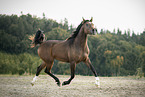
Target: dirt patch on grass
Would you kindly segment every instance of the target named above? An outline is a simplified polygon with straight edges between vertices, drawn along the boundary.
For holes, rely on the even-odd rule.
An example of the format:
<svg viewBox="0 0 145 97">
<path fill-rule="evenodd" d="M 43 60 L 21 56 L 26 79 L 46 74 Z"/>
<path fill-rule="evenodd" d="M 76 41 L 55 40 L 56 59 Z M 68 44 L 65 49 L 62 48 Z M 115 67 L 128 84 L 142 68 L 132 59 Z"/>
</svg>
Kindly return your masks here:
<svg viewBox="0 0 145 97">
<path fill-rule="evenodd" d="M 100 77 L 100 81 L 101 87 L 99 88 L 96 87 L 94 83 L 95 81 L 95 77 L 91 76 L 81 76 L 77 75 L 70 85 L 58 87 L 53 79 L 47 75 L 40 75 L 34 86 L 31 86 L 30 82 L 31 82 L 34 76 L 10 76 L 0 75 L 0 97 L 44 97 L 110 97 L 115 96 L 126 97 L 145 97 L 145 79 L 140 79 L 140 80 L 129 77 Z M 62 84 L 63 81 L 69 80 L 67 79 L 71 76 L 63 75 L 57 75 L 58 79 L 59 77 Z"/>
</svg>

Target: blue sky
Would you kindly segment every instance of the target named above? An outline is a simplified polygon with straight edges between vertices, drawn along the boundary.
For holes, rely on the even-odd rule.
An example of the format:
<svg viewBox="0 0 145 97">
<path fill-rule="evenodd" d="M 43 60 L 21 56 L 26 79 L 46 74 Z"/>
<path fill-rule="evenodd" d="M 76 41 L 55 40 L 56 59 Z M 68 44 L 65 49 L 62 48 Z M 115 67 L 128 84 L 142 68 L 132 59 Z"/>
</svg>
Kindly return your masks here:
<svg viewBox="0 0 145 97">
<path fill-rule="evenodd" d="M 134 30 L 136 34 L 137 33 L 143 32 L 145 28 L 145 8 L 144 3 L 145 5 L 145 0 L 0 0 L 0 14 L 7 14 L 9 15 L 14 14 L 21 15 L 21 11 L 25 14 L 30 13 L 31 15 L 35 15 L 38 17 L 42 17 L 43 12 L 44 14 L 45 12 L 46 18 L 50 18 L 55 20 L 59 22 L 65 18 L 67 18 L 70 26 L 70 24 L 72 24 L 76 27 L 79 25 L 82 20 L 82 16 L 86 19 L 90 19 L 92 16 L 94 20 L 93 22 L 95 26 L 98 30 L 103 29 L 113 31 L 114 27 L 115 29 L 120 28 L 124 33 L 124 30 L 129 30 L 127 29 Z"/>
</svg>

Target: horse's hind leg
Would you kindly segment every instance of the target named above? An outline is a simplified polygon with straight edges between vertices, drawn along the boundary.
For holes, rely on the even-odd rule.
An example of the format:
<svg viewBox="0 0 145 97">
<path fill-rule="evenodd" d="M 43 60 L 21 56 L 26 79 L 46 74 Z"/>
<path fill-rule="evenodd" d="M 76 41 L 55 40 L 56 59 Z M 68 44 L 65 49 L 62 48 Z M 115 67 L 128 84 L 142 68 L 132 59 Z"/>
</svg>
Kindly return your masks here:
<svg viewBox="0 0 145 97">
<path fill-rule="evenodd" d="M 32 82 L 31 83 L 33 87 L 34 83 L 36 80 L 42 69 L 45 68 L 46 65 L 43 61 L 42 64 L 39 66 L 37 68 L 36 76 L 34 77 Z"/>
<path fill-rule="evenodd" d="M 47 62 L 47 67 L 46 65 L 45 73 L 46 73 L 52 77 L 52 79 L 53 77 L 56 82 L 58 86 L 60 86 L 60 82 L 58 78 L 54 75 L 51 73 L 51 69 L 53 65 L 53 61 L 51 62 Z"/>
</svg>

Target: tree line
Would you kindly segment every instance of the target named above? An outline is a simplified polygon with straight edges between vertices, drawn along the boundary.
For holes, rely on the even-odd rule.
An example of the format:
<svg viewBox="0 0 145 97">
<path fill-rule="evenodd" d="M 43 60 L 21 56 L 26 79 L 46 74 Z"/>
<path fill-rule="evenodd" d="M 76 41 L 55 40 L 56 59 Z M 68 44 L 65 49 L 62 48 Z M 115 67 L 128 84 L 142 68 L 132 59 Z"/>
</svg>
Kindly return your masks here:
<svg viewBox="0 0 145 97">
<path fill-rule="evenodd" d="M 35 34 L 36 32 L 39 28 L 44 31 L 45 37 L 46 35 L 47 40 L 55 39 L 59 40 L 63 40 L 69 37 L 75 29 L 72 25 L 68 25 L 68 21 L 66 18 L 60 23 L 59 23 L 52 19 L 47 19 L 44 14 L 42 19 L 36 16 L 33 16 L 30 14 L 18 16 L 16 15 L 8 15 L 0 14 L 0 36 L 1 34 L 0 43 L 0 73 L 3 74 L 34 74 L 36 71 L 37 66 L 39 66 L 42 61 L 41 60 L 38 56 L 37 53 L 37 48 L 39 47 L 34 48 L 30 48 L 31 41 L 29 40 L 29 36 Z M 88 43 L 90 50 L 90 56 L 89 56 L 91 60 L 93 65 L 100 76 L 118 76 L 135 75 L 139 72 L 143 75 L 145 72 L 145 31 L 141 32 L 142 33 L 137 35 L 129 30 L 128 30 L 124 32 L 118 29 L 115 31 L 111 32 L 108 30 L 103 30 L 102 28 L 101 32 L 94 36 L 88 36 Z M 70 71 L 69 64 L 55 60 L 52 70 L 53 73 L 58 74 L 70 74 Z M 92 75 L 92 72 L 88 69 L 86 65 L 82 63 L 81 63 L 76 66 L 76 74 L 87 75 Z"/>
</svg>

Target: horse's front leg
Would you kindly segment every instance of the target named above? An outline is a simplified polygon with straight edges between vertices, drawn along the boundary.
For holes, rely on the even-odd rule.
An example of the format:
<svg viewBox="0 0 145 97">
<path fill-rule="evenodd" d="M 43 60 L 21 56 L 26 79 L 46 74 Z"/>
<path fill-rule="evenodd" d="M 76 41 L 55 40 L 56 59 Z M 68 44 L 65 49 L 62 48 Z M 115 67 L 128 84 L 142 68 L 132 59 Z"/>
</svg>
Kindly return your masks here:
<svg viewBox="0 0 145 97">
<path fill-rule="evenodd" d="M 70 79 L 68 81 L 64 81 L 62 84 L 62 86 L 65 85 L 71 84 L 70 83 L 75 76 L 75 72 L 76 64 L 77 63 L 73 62 L 71 64 L 70 62 L 71 75 Z"/>
<path fill-rule="evenodd" d="M 94 67 L 91 63 L 90 59 L 89 58 L 85 61 L 84 62 L 91 70 L 95 76 L 96 81 L 95 84 L 97 87 L 100 87 L 100 83 L 99 78 L 97 75 L 96 71 Z"/>
</svg>

